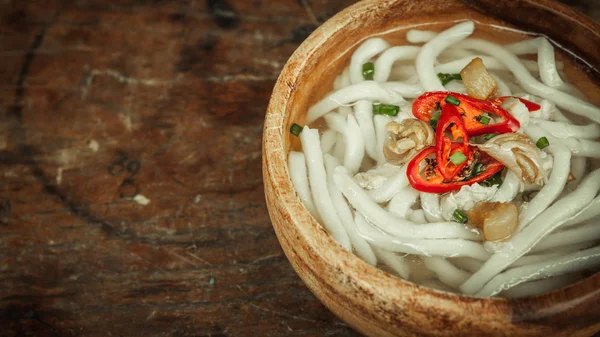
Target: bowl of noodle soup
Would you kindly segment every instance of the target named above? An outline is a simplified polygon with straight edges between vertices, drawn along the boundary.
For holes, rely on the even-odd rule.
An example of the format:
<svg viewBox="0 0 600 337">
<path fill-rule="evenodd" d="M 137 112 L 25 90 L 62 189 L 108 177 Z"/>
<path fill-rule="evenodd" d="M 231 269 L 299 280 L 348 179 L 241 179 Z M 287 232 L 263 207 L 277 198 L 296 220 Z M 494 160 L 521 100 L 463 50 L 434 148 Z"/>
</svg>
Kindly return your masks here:
<svg viewBox="0 0 600 337">
<path fill-rule="evenodd" d="M 561 4 L 549 1 L 479 1 L 475 4 L 456 0 L 419 2 L 389 0 L 360 2 L 339 13 L 316 30 L 290 58 L 276 84 L 266 115 L 263 138 L 263 172 L 266 198 L 273 225 L 284 252 L 303 281 L 326 306 L 355 329 L 369 336 L 533 336 L 545 334 L 560 336 L 590 336 L 600 330 L 600 196 L 600 54 L 600 25 Z"/>
</svg>

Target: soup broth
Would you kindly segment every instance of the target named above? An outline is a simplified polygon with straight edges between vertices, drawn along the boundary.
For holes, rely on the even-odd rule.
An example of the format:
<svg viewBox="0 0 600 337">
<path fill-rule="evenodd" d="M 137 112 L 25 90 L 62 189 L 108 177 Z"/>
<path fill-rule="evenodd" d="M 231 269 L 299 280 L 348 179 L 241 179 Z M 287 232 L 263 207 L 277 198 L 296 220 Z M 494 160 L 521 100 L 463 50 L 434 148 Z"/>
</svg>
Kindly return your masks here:
<svg viewBox="0 0 600 337">
<path fill-rule="evenodd" d="M 306 208 L 341 245 L 357 254 L 360 258 L 406 280 L 437 289 L 470 295 L 517 297 L 533 295 L 561 287 L 580 279 L 600 267 L 600 227 L 596 224 L 599 215 L 600 159 L 600 86 L 598 70 L 574 54 L 543 37 L 493 24 L 465 21 L 421 25 L 365 38 L 337 58 L 324 72 L 323 84 L 312 96 L 306 119 L 296 118 L 291 129 L 289 168 L 293 183 Z"/>
</svg>

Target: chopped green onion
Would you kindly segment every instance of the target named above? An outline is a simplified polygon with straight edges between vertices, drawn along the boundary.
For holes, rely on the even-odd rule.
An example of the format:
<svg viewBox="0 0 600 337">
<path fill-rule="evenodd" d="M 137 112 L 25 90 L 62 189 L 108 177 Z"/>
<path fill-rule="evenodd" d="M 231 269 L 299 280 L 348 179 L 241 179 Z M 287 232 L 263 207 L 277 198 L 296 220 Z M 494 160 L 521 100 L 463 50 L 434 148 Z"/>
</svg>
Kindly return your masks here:
<svg viewBox="0 0 600 337">
<path fill-rule="evenodd" d="M 501 177 L 502 171 L 499 171 L 491 177 L 482 182 L 482 186 L 483 185 L 487 187 L 490 187 L 494 185 L 501 185 L 503 182 Z"/>
<path fill-rule="evenodd" d="M 362 65 L 362 74 L 364 79 L 367 80 L 373 80 L 373 77 L 375 73 L 374 64 L 373 62 L 368 62 Z"/>
<path fill-rule="evenodd" d="M 462 78 L 460 74 L 456 73 L 457 74 L 442 73 L 438 73 L 437 76 L 441 83 L 441 84 L 445 86 L 448 83 L 453 80 L 462 80 Z"/>
<path fill-rule="evenodd" d="M 485 166 L 481 163 L 476 163 L 474 167 L 472 173 L 472 177 L 475 177 L 479 175 L 483 171 L 484 167 Z"/>
<path fill-rule="evenodd" d="M 445 102 L 446 102 L 453 105 L 458 106 L 460 105 L 460 101 L 458 99 L 451 95 L 449 95 L 445 98 Z"/>
<path fill-rule="evenodd" d="M 434 130 L 436 129 L 441 113 L 438 111 L 433 114 L 429 122 L 429 123 Z"/>
<path fill-rule="evenodd" d="M 392 116 L 397 116 L 400 110 L 399 106 L 394 105 L 382 104 L 373 104 L 373 114 L 378 114 Z"/>
<path fill-rule="evenodd" d="M 480 116 L 478 119 L 479 122 L 484 125 L 488 125 L 490 121 L 490 118 L 486 116 Z"/>
<path fill-rule="evenodd" d="M 449 159 L 452 163 L 456 165 L 460 165 L 461 164 L 467 160 L 467 158 L 461 151 L 457 151 L 449 157 Z"/>
<path fill-rule="evenodd" d="M 372 107 L 373 107 L 372 112 L 373 110 L 373 114 L 380 114 L 380 110 L 381 104 L 373 104 Z"/>
<path fill-rule="evenodd" d="M 295 136 L 299 136 L 300 132 L 302 132 L 303 128 L 303 127 L 295 123 L 293 123 L 290 128 L 290 133 L 294 135 Z"/>
<path fill-rule="evenodd" d="M 547 137 L 540 137 L 536 143 L 536 145 L 539 149 L 543 149 L 549 146 L 550 145 L 548 140 Z"/>
<path fill-rule="evenodd" d="M 499 134 L 493 133 L 489 134 L 485 134 L 483 138 L 487 141 L 497 136 Z"/>
<path fill-rule="evenodd" d="M 453 217 L 457 222 L 461 223 L 465 223 L 468 221 L 468 217 L 467 216 L 464 212 L 459 209 L 456 209 L 453 213 Z"/>
</svg>

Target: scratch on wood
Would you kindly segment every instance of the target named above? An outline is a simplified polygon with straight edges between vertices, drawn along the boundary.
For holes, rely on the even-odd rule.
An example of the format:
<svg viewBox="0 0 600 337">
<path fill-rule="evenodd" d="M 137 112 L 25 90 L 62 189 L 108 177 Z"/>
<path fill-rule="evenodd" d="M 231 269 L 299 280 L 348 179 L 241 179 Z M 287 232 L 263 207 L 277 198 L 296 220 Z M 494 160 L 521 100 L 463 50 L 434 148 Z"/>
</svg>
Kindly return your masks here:
<svg viewBox="0 0 600 337">
<path fill-rule="evenodd" d="M 316 321 L 302 317 L 297 316 L 289 314 L 286 314 L 280 311 L 276 311 L 264 308 L 257 305 L 253 303 L 249 305 L 260 311 L 266 312 L 274 315 L 277 316 L 285 317 L 301 321 L 316 323 Z"/>
<path fill-rule="evenodd" d="M 304 8 L 305 9 L 310 20 L 310 21 L 316 25 L 320 24 L 319 23 L 311 7 L 310 8 L 309 0 L 300 0 L 301 3 Z"/>
<path fill-rule="evenodd" d="M 269 260 L 269 259 L 281 257 L 281 254 L 279 253 L 275 254 L 273 254 L 261 257 L 251 262 L 251 264 L 255 264 L 259 263 L 263 261 Z"/>
<path fill-rule="evenodd" d="M 148 316 L 146 320 L 149 320 L 153 318 L 156 314 L 158 310 L 156 309 L 154 310 L 153 310 L 149 316 Z"/>
<path fill-rule="evenodd" d="M 62 177 L 63 169 L 62 167 L 57 169 L 56 183 L 57 185 L 61 185 L 62 181 Z"/>
<path fill-rule="evenodd" d="M 93 82 L 94 77 L 99 76 L 108 76 L 113 78 L 122 83 L 133 85 L 141 85 L 153 87 L 160 87 L 162 86 L 171 87 L 181 79 L 181 76 L 176 76 L 174 80 L 170 80 L 168 81 L 150 78 L 145 79 L 143 78 L 136 78 L 127 76 L 120 72 L 116 70 L 112 69 L 106 69 L 102 70 L 98 69 L 92 69 L 88 74 L 84 80 L 84 84 L 81 90 L 81 95 L 82 99 L 86 99 L 90 87 Z"/>
<path fill-rule="evenodd" d="M 206 77 L 205 79 L 207 82 L 218 83 L 226 83 L 239 81 L 242 82 L 256 82 L 276 80 L 277 76 L 265 76 L 250 74 L 241 74 L 237 75 L 213 76 Z"/>
</svg>

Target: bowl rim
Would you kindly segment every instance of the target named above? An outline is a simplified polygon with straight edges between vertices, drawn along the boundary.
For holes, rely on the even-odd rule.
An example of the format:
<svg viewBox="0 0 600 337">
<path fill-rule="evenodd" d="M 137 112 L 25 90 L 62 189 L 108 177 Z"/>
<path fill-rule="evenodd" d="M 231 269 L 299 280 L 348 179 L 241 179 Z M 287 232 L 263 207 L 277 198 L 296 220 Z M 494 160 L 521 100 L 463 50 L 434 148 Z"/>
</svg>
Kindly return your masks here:
<svg viewBox="0 0 600 337">
<path fill-rule="evenodd" d="M 334 33 L 349 24 L 358 11 L 362 12 L 367 10 L 372 6 L 384 7 L 389 6 L 398 0 L 364 0 L 347 7 L 321 25 L 299 46 L 286 63 L 275 85 L 266 113 L 263 135 L 263 161 L 264 183 L 273 186 L 274 195 L 284 207 L 285 216 L 302 236 L 303 241 L 312 249 L 312 253 L 319 257 L 331 268 L 342 268 L 346 274 L 358 282 L 361 288 L 372 290 L 375 295 L 388 294 L 385 290 L 390 288 L 408 290 L 420 289 L 423 296 L 434 298 L 437 304 L 446 307 L 460 301 L 487 308 L 494 307 L 498 310 L 508 310 L 516 305 L 526 305 L 533 308 L 532 312 L 549 307 L 543 303 L 557 305 L 556 293 L 561 294 L 562 303 L 580 299 L 582 295 L 569 290 L 588 287 L 600 281 L 600 272 L 577 282 L 556 290 L 538 295 L 512 299 L 493 297 L 477 297 L 456 293 L 441 291 L 401 279 L 365 262 L 353 253 L 346 250 L 334 240 L 308 212 L 295 192 L 287 169 L 287 154 L 284 145 L 287 134 L 286 123 L 291 106 L 287 102 L 298 86 L 298 78 L 302 71 L 318 48 L 325 43 Z M 564 4 L 549 0 L 520 0 L 525 3 L 534 4 L 578 22 L 585 28 L 600 36 L 600 24 Z M 268 212 L 272 212 L 270 204 Z"/>
</svg>

